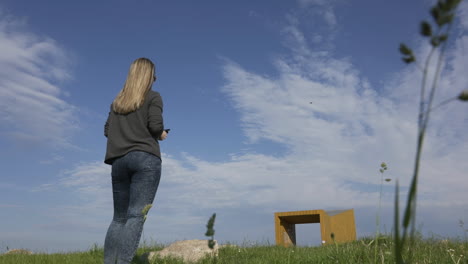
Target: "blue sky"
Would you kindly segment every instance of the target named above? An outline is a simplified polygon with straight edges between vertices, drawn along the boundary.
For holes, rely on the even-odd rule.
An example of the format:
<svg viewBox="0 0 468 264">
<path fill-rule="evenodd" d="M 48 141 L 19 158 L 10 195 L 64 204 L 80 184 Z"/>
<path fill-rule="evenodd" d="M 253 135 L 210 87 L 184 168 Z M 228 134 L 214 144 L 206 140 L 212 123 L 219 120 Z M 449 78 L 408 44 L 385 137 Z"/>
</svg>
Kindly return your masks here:
<svg viewBox="0 0 468 264">
<path fill-rule="evenodd" d="M 94 243 L 101 244 L 112 215 L 110 167 L 103 163 L 106 140 L 102 132 L 110 104 L 123 85 L 130 63 L 138 57 L 148 57 L 156 63 L 158 79 L 153 88 L 161 93 L 165 104 L 164 115 L 166 126 L 172 129 L 168 139 L 161 143 L 163 152 L 163 173 L 155 204 L 145 225 L 144 239 L 165 243 L 183 239 L 203 239 L 206 221 L 213 212 L 217 212 L 216 237 L 219 241 L 274 243 L 274 212 L 299 210 L 355 208 L 358 237 L 375 234 L 380 182 L 379 165 L 384 160 L 390 168 L 384 175 L 394 180 L 383 188 L 382 225 L 388 233 L 392 230 L 392 204 L 395 178 L 402 184 L 402 202 L 410 179 L 415 149 L 417 98 L 421 75 L 417 68 L 402 64 L 398 50 L 399 42 L 407 42 L 422 58 L 429 50 L 419 36 L 418 22 L 427 18 L 431 1 L 335 0 L 259 1 L 129 1 L 44 1 L 4 0 L 0 5 L 0 155 L 2 169 L 0 187 L 0 253 L 8 247 L 48 252 L 86 250 Z M 467 221 L 468 121 L 466 104 L 454 102 L 434 112 L 424 151 L 417 222 L 423 234 L 454 237 L 464 235 L 458 220 Z M 465 1 L 461 6 L 436 102 L 452 97 L 466 88 L 468 64 L 468 6 Z M 298 227 L 299 245 L 320 244 L 318 225 Z"/>
</svg>

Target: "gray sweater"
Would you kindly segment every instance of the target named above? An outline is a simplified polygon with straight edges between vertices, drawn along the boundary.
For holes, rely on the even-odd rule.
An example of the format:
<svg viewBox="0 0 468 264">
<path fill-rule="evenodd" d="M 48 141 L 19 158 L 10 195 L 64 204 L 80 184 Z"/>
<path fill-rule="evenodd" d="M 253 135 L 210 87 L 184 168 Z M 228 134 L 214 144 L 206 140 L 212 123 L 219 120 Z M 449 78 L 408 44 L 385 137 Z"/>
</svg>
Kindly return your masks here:
<svg viewBox="0 0 468 264">
<path fill-rule="evenodd" d="M 148 93 L 142 106 L 136 110 L 127 114 L 121 114 L 115 113 L 112 109 L 112 104 L 104 129 L 104 134 L 107 138 L 107 148 L 104 162 L 109 165 L 117 158 L 123 156 L 131 151 L 142 151 L 147 152 L 161 158 L 159 143 L 158 141 L 164 129 L 163 119 L 162 115 L 163 109 L 163 104 L 162 99 L 159 93 L 151 90 Z"/>
</svg>

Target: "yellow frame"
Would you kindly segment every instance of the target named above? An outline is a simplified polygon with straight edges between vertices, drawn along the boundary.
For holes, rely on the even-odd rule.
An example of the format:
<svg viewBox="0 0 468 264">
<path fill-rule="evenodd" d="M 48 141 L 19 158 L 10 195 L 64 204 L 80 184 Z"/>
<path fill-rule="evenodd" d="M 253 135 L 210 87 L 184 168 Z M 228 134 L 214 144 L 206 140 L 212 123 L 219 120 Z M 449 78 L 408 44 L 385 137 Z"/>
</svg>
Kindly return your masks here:
<svg viewBox="0 0 468 264">
<path fill-rule="evenodd" d="M 275 220 L 275 236 L 276 244 L 286 246 L 296 245 L 296 239 L 295 224 L 320 223 L 321 237 L 323 243 L 327 244 L 335 242 L 347 242 L 356 240 L 356 232 L 354 214 L 354 209 L 327 211 L 319 209 L 319 210 L 294 211 L 288 212 L 278 212 L 274 214 Z"/>
</svg>

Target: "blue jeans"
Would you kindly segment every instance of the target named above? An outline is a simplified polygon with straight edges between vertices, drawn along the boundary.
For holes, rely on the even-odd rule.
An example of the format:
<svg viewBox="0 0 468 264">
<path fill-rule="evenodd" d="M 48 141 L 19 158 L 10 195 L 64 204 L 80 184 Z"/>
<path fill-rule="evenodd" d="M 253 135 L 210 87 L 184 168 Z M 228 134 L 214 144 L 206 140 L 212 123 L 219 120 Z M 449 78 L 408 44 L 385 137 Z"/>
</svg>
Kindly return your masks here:
<svg viewBox="0 0 468 264">
<path fill-rule="evenodd" d="M 161 158 L 148 153 L 140 151 L 133 151 L 115 160 L 112 165 L 112 183 L 114 207 L 114 212 L 113 219 L 108 229 L 105 240 L 104 249 L 104 264 L 116 264 L 131 263 L 137 249 L 146 217 L 147 210 L 152 204 L 159 184 L 161 173 Z"/>
</svg>

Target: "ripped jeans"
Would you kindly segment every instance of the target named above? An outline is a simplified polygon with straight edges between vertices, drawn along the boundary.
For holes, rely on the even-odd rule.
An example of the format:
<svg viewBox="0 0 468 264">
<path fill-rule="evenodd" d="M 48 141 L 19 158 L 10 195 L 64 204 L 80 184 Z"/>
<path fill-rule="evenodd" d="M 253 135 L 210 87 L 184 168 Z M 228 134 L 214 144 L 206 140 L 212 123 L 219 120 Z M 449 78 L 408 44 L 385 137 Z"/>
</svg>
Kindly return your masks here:
<svg viewBox="0 0 468 264">
<path fill-rule="evenodd" d="M 140 151 L 133 151 L 115 160 L 112 165 L 112 184 L 114 207 L 114 212 L 113 219 L 108 229 L 105 240 L 104 249 L 104 264 L 126 264 L 131 262 L 136 252 L 140 239 L 147 213 L 152 204 L 159 184 L 161 173 L 161 159 L 154 155 Z"/>
</svg>

